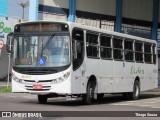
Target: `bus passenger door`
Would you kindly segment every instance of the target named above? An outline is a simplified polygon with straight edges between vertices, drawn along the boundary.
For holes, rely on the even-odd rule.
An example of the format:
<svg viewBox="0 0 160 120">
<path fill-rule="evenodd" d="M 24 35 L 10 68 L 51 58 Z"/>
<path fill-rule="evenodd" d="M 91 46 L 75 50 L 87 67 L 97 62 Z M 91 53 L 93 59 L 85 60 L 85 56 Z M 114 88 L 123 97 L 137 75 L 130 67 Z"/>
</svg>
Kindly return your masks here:
<svg viewBox="0 0 160 120">
<path fill-rule="evenodd" d="M 76 93 L 80 93 L 82 88 L 82 82 L 84 77 L 85 71 L 83 63 L 84 57 L 84 34 L 83 30 L 76 28 L 74 28 L 72 34 L 72 48 L 73 64 L 73 71 L 74 69 L 72 83 L 73 83 L 72 87 L 72 91 L 74 91 Z"/>
</svg>

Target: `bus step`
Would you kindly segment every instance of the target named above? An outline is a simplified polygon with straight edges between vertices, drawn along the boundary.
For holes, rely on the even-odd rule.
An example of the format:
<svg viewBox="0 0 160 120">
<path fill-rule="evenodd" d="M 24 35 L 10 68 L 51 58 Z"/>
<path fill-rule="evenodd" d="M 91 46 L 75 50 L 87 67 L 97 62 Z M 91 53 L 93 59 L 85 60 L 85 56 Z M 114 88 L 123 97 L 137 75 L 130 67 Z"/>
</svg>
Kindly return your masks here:
<svg viewBox="0 0 160 120">
<path fill-rule="evenodd" d="M 70 95 L 66 95 L 66 100 L 68 101 L 77 100 L 78 97 L 76 96 L 70 96 L 72 95 L 68 96 Z"/>
</svg>

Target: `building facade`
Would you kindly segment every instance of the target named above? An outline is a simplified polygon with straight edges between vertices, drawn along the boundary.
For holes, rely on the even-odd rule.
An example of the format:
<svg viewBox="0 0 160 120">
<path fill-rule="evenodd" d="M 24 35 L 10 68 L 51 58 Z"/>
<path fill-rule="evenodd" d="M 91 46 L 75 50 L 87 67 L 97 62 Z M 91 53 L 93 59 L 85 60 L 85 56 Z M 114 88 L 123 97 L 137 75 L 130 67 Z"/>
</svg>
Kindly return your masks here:
<svg viewBox="0 0 160 120">
<path fill-rule="evenodd" d="M 121 19 L 120 28 L 119 32 L 122 32 L 148 38 L 153 38 L 152 35 L 152 29 L 154 29 L 153 24 L 155 18 L 160 16 L 160 8 L 158 11 L 157 15 L 154 14 L 156 10 L 153 6 L 157 3 L 158 3 L 157 8 L 157 10 L 160 5 L 160 4 L 159 0 L 106 0 L 101 0 L 100 2 L 97 0 L 50 0 L 44 1 L 46 0 L 40 0 L 39 3 L 39 19 L 44 20 L 60 20 L 65 21 L 69 18 L 70 14 L 70 9 L 72 6 L 68 3 L 75 1 L 76 1 L 75 6 L 75 22 L 96 27 L 99 27 L 103 29 L 114 30 L 116 29 L 116 22 L 117 16 L 122 18 Z M 157 24 L 158 24 L 160 28 L 160 18 L 158 18 Z M 121 1 L 121 3 L 120 3 L 116 1 Z M 118 12 L 121 11 L 120 13 Z"/>
</svg>

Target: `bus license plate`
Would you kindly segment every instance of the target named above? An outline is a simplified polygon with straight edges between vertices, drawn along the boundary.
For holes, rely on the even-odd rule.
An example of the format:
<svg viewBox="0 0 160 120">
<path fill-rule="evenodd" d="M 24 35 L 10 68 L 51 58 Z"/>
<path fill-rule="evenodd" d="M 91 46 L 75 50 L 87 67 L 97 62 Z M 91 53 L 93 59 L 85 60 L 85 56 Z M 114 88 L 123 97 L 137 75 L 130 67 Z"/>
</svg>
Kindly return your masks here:
<svg viewBox="0 0 160 120">
<path fill-rule="evenodd" d="M 33 89 L 42 89 L 42 85 L 33 85 Z"/>
</svg>

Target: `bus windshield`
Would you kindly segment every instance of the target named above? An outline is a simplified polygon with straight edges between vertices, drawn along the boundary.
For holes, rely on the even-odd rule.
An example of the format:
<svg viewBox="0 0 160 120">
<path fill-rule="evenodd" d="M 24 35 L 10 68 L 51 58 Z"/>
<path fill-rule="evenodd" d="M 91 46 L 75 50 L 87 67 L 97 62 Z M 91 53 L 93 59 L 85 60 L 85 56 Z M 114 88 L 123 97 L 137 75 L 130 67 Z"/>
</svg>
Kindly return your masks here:
<svg viewBox="0 0 160 120">
<path fill-rule="evenodd" d="M 61 35 L 51 34 L 53 35 L 43 36 L 33 36 L 29 35 L 19 36 L 15 37 L 14 44 L 13 65 L 13 66 L 18 67 L 44 67 L 62 67 L 70 64 L 70 39 L 68 35 Z"/>
</svg>

